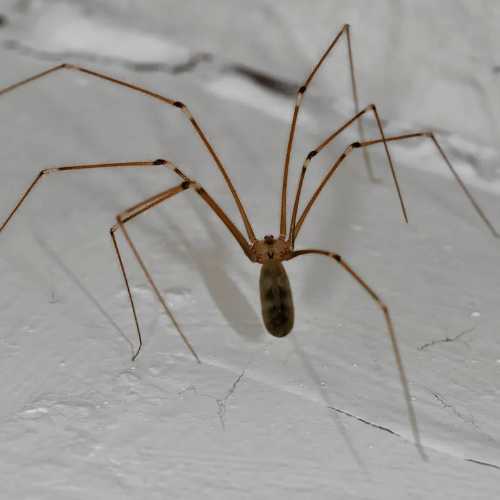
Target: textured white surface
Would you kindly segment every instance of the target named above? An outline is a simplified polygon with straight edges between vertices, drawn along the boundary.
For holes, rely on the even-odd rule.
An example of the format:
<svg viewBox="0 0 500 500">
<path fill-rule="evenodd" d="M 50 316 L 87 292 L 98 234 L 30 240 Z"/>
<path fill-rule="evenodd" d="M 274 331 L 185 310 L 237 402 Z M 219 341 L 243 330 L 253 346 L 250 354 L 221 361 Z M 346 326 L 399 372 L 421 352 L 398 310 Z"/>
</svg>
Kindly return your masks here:
<svg viewBox="0 0 500 500">
<path fill-rule="evenodd" d="M 392 353 L 381 314 L 352 280 L 324 258 L 304 257 L 287 265 L 295 295 L 297 323 L 289 339 L 273 339 L 262 330 L 257 289 L 258 267 L 247 262 L 219 221 L 189 192 L 130 223 L 131 233 L 204 364 L 196 365 L 157 304 L 131 254 L 125 251 L 145 336 L 144 350 L 134 364 L 129 361 L 135 337 L 128 302 L 107 232 L 117 212 L 178 181 L 167 172 L 99 172 L 52 175 L 44 180 L 0 239 L 0 288 L 0 470 L 1 498 L 71 499 L 90 498 L 345 499 L 496 498 L 499 493 L 500 341 L 498 335 L 498 263 L 500 246 L 481 224 L 430 145 L 419 141 L 393 149 L 412 223 L 403 225 L 381 149 L 372 151 L 378 174 L 385 182 L 371 185 L 364 172 L 361 155 L 354 155 L 335 177 L 306 222 L 300 244 L 339 251 L 385 299 L 393 313 L 429 463 L 422 462 L 414 447 Z M 203 23 L 188 16 L 199 2 L 165 2 L 153 12 L 153 2 L 106 3 L 88 2 L 85 10 L 74 2 L 18 2 L 4 31 L 2 87 L 47 67 L 58 54 L 187 102 L 220 153 L 241 195 L 259 236 L 277 230 L 281 165 L 292 102 L 223 69 L 235 61 L 297 84 L 343 22 L 351 21 L 362 99 L 379 103 L 389 131 L 436 126 L 445 147 L 493 220 L 500 211 L 497 174 L 498 123 L 492 118 L 499 102 L 494 93 L 495 24 L 499 19 L 493 3 L 441 2 L 439 10 L 428 2 L 376 2 L 333 2 L 317 2 L 317 12 L 303 12 L 297 1 L 279 8 L 260 0 L 251 11 L 233 2 L 213 2 L 211 11 L 203 10 Z M 6 214 L 40 168 L 67 163 L 170 158 L 205 185 L 239 225 L 238 213 L 220 177 L 180 114 L 143 97 L 86 77 L 65 72 L 1 98 L 2 128 L 0 210 Z M 349 115 L 343 54 L 337 53 L 306 101 L 293 167 L 296 172 L 305 154 Z M 71 57 L 74 40 L 57 36 L 70 31 L 58 19 L 95 27 L 97 41 L 113 30 L 158 41 L 163 51 L 158 71 L 136 72 L 124 63 L 128 54 L 116 54 L 106 46 L 89 61 L 89 54 Z M 181 62 L 177 51 L 165 47 L 185 47 L 186 54 L 212 53 L 213 59 L 175 76 L 168 72 Z M 310 193 L 327 164 L 355 135 L 353 130 L 313 168 L 306 187 Z M 61 46 L 46 46 L 40 19 L 52 19 L 51 35 Z M 132 63 L 156 61 L 137 47 Z M 79 47 L 90 46 L 80 32 Z M 481 96 L 487 106 L 473 104 Z"/>
</svg>

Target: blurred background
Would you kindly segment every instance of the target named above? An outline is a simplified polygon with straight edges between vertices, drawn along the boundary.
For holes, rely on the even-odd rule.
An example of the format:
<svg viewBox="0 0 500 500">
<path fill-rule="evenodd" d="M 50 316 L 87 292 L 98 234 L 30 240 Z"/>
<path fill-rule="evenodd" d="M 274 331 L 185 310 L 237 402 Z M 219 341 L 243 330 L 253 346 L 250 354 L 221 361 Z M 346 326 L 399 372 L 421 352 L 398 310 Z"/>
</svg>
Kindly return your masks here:
<svg viewBox="0 0 500 500">
<path fill-rule="evenodd" d="M 312 4 L 291 0 L 280 2 L 257 0 L 250 7 L 246 2 L 217 0 L 208 2 L 190 0 L 178 1 L 91 0 L 86 1 L 29 0 L 3 1 L 4 24 L 2 36 L 4 45 L 16 40 L 18 50 L 32 51 L 33 56 L 49 58 L 80 56 L 89 60 L 107 59 L 111 64 L 130 63 L 152 71 L 181 63 L 186 58 L 206 55 L 211 59 L 204 69 L 214 71 L 228 64 L 238 64 L 294 84 L 300 81 L 344 22 L 352 25 L 354 53 L 362 102 L 376 102 L 388 118 L 461 133 L 472 141 L 495 149 L 500 132 L 498 122 L 500 111 L 498 84 L 500 76 L 497 29 L 500 17 L 500 4 L 491 1 L 445 0 L 439 2 L 402 0 L 362 1 L 316 1 Z M 334 88 L 333 99 L 341 100 L 334 83 L 345 76 L 344 60 L 322 70 L 322 90 Z"/>
</svg>

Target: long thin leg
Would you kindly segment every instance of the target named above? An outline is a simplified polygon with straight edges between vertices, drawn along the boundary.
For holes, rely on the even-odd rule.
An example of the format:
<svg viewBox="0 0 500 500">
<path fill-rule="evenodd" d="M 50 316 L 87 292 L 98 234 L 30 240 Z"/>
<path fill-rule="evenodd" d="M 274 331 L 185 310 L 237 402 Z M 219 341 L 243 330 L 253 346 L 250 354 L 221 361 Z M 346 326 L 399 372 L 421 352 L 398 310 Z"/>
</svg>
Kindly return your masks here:
<svg viewBox="0 0 500 500">
<path fill-rule="evenodd" d="M 475 199 L 451 163 L 435 136 L 433 132 L 418 132 L 406 134 L 386 138 L 386 142 L 396 141 L 420 137 L 426 137 L 431 139 L 435 146 L 457 182 L 460 186 L 464 193 L 479 216 L 483 221 L 495 238 L 500 238 L 500 233 L 494 226 L 486 215 L 484 211 Z M 359 147 L 367 147 L 380 141 L 377 140 L 373 141 L 367 141 L 360 143 Z"/>
<path fill-rule="evenodd" d="M 356 81 L 354 71 L 354 67 L 351 43 L 350 32 L 350 26 L 348 23 L 346 26 L 346 33 L 347 39 L 348 51 L 350 70 L 351 82 L 354 104 L 354 113 L 358 113 L 360 109 L 359 108 L 359 104 Z M 363 154 L 368 175 L 371 181 L 375 182 L 377 179 L 374 174 L 372 165 L 370 157 L 367 149 L 363 149 Z M 357 122 L 358 126 L 358 134 L 362 141 L 366 140 L 365 139 L 365 135 L 363 123 L 363 119 Z"/>
<path fill-rule="evenodd" d="M 361 148 L 366 148 L 372 145 L 384 142 L 389 142 L 403 140 L 420 137 L 425 137 L 430 138 L 453 175 L 475 210 L 491 232 L 494 237 L 499 238 L 500 234 L 488 218 L 483 210 L 474 198 L 459 175 L 454 168 L 432 132 L 417 132 L 388 137 L 381 139 L 353 143 L 346 148 L 327 173 L 305 207 L 295 227 L 293 238 L 294 242 L 305 219 L 310 210 L 323 188 L 339 166 L 354 149 Z"/>
<path fill-rule="evenodd" d="M 358 113 L 330 135 L 314 149 L 310 151 L 303 163 L 301 174 L 299 180 L 294 204 L 292 214 L 289 235 L 293 247 L 294 242 L 293 237 L 295 230 L 296 219 L 300 198 L 302 188 L 307 169 L 312 159 L 316 156 L 341 133 L 356 121 L 360 124 L 360 118 L 369 111 L 373 112 L 375 117 L 382 141 L 384 142 L 385 150 L 389 166 L 395 185 L 405 222 L 408 222 L 406 209 L 391 156 L 385 140 L 385 136 L 383 130 L 380 118 L 375 105 L 371 104 Z M 364 152 L 368 148 L 363 148 Z"/>
<path fill-rule="evenodd" d="M 142 337 L 138 320 L 135 306 L 123 260 L 120 253 L 114 234 L 119 227 L 122 230 L 125 238 L 156 296 L 167 314 L 169 316 L 184 342 L 197 361 L 200 362 L 198 356 L 169 309 L 134 243 L 124 225 L 139 215 L 160 204 L 177 194 L 190 188 L 194 189 L 207 204 L 212 209 L 233 235 L 240 245 L 246 255 L 250 258 L 250 246 L 241 233 L 215 201 L 210 196 L 197 182 L 188 179 L 180 184 L 147 199 L 140 203 L 135 205 L 121 213 L 117 217 L 117 223 L 110 230 L 122 274 L 124 279 L 128 294 L 137 331 L 139 342 L 138 348 L 132 359 L 135 360 L 139 353 L 142 346 Z"/>
<path fill-rule="evenodd" d="M 341 256 L 335 253 L 323 250 L 311 249 L 306 249 L 293 252 L 292 257 L 293 258 L 308 254 L 316 254 L 325 256 L 333 259 L 341 265 L 365 290 L 380 308 L 383 312 L 396 361 L 396 363 L 399 373 L 407 408 L 410 423 L 416 446 L 423 459 L 426 460 L 426 456 L 421 443 L 416 416 L 412 403 L 407 379 L 403 365 L 401 356 L 393 325 L 389 310 L 387 306 L 370 286 L 345 261 Z"/>
<path fill-rule="evenodd" d="M 190 342 L 183 332 L 160 292 L 136 247 L 133 243 L 124 225 L 127 221 L 183 191 L 189 186 L 189 182 L 185 181 L 179 185 L 147 199 L 143 202 L 134 206 L 117 216 L 117 223 L 111 228 L 110 232 L 121 270 L 126 286 L 133 315 L 139 342 L 138 347 L 132 358 L 133 362 L 136 359 L 142 347 L 142 336 L 135 306 L 123 260 L 114 234 L 119 227 L 122 230 L 126 240 L 160 303 L 184 342 L 199 364 L 200 360 Z"/>
<path fill-rule="evenodd" d="M 14 207 L 0 226 L 0 234 L 7 225 L 37 184 L 45 175 L 62 172 L 73 172 L 83 170 L 93 170 L 105 168 L 115 169 L 118 168 L 128 168 L 132 167 L 145 168 L 159 166 L 166 167 L 184 180 L 188 179 L 177 167 L 167 160 L 161 159 L 156 160 L 138 161 L 129 162 L 107 163 L 70 165 L 48 168 L 40 171 L 28 188 L 22 195 Z M 135 307 L 126 275 L 123 261 L 119 251 L 114 233 L 117 228 L 111 228 L 111 235 L 121 270 L 123 275 L 130 300 L 133 314 L 137 329 L 140 347 L 142 344 L 142 338 L 139 326 Z M 170 317 L 181 335 L 183 335 L 174 317 L 169 313 Z"/>
<path fill-rule="evenodd" d="M 14 207 L 0 226 L 0 234 L 10 221 L 40 180 L 48 174 L 63 172 L 72 172 L 82 170 L 92 170 L 106 168 L 128 168 L 132 167 L 141 168 L 147 168 L 157 166 L 165 166 L 184 179 L 188 179 L 180 170 L 167 160 L 160 159 L 158 160 L 135 161 L 129 162 L 107 163 L 88 164 L 68 165 L 48 168 L 41 170 L 26 190 L 20 197 Z"/>
<path fill-rule="evenodd" d="M 296 100 L 292 117 L 284 162 L 280 219 L 280 237 L 284 239 L 286 237 L 287 215 L 287 193 L 288 173 L 299 110 L 305 93 L 309 85 L 315 76 L 320 67 L 333 49 L 343 34 L 346 35 L 348 50 L 348 57 L 350 70 L 351 84 L 355 110 L 355 114 L 359 112 L 359 103 L 354 68 L 350 35 L 350 26 L 345 24 L 325 51 L 319 61 L 314 67 L 302 86 L 297 90 Z M 371 179 L 375 180 L 368 154 L 365 154 L 366 168 Z M 359 135 L 364 141 L 364 130 L 361 120 L 358 124 Z"/>
<path fill-rule="evenodd" d="M 134 362 L 142 347 L 142 336 L 139 324 L 135 305 L 129 284 L 124 264 L 116 239 L 115 234 L 117 227 L 113 226 L 110 230 L 110 235 L 112 239 L 113 245 L 119 264 L 122 275 L 123 276 L 129 299 L 131 306 L 132 311 L 138 337 L 139 344 L 138 348 L 132 357 L 132 361 Z M 173 317 L 167 307 L 168 314 L 169 312 L 169 317 L 173 318 Z M 178 326 L 174 318 L 173 322 L 176 327 Z"/>
<path fill-rule="evenodd" d="M 256 240 L 253 229 L 242 203 L 223 164 L 208 139 L 206 135 L 197 122 L 188 108 L 184 103 L 166 97 L 133 84 L 106 75 L 86 68 L 70 64 L 61 64 L 56 66 L 18 82 L 0 90 L 0 96 L 18 88 L 22 86 L 63 69 L 74 70 L 119 85 L 148 96 L 168 105 L 181 109 L 189 120 L 195 132 L 201 140 L 223 177 L 232 194 L 245 226 L 249 238 L 252 242 Z"/>
<path fill-rule="evenodd" d="M 49 168 L 40 171 L 28 188 L 21 196 L 14 207 L 0 226 L 0 234 L 8 224 L 37 184 L 45 175 L 62 172 L 73 172 L 83 170 L 93 170 L 105 168 L 128 168 L 132 167 L 145 168 L 157 166 L 162 166 L 167 168 L 183 179 L 181 186 L 191 186 L 192 182 L 178 167 L 166 159 L 113 163 L 108 163 L 69 165 Z M 242 234 L 230 219 L 217 204 L 198 184 L 198 190 L 203 191 L 202 198 L 209 204 L 233 235 L 246 255 L 250 258 L 250 246 Z M 130 301 L 139 340 L 139 349 L 132 358 L 135 359 L 142 345 L 142 337 L 135 307 L 124 265 L 114 234 L 118 226 L 113 226 L 110 231 L 111 236 Z M 128 220 L 163 201 L 177 192 L 170 194 L 171 189 L 152 197 L 130 208 L 122 214 L 124 222 Z M 174 325 L 196 358 L 197 357 L 178 324 L 166 305 L 161 298 L 161 301 Z"/>
</svg>

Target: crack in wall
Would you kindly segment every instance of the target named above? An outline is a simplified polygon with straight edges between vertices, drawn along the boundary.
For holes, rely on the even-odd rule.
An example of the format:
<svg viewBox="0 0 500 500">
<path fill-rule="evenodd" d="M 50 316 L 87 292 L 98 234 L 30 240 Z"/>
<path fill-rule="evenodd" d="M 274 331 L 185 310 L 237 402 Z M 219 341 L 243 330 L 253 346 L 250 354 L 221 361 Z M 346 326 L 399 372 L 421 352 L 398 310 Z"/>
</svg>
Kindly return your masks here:
<svg viewBox="0 0 500 500">
<path fill-rule="evenodd" d="M 229 390 L 226 392 L 225 396 L 221 399 L 216 398 L 216 402 L 218 407 L 218 416 L 223 430 L 225 430 L 225 422 L 226 406 L 228 399 L 232 396 L 235 391 L 237 386 L 245 374 L 245 369 L 236 379 L 233 383 Z"/>
<path fill-rule="evenodd" d="M 482 461 L 477 460 L 473 459 L 466 458 L 465 461 L 473 463 L 479 465 L 485 466 L 496 469 L 500 470 L 500 466 L 488 462 Z"/>
<path fill-rule="evenodd" d="M 389 433 L 396 436 L 401 437 L 401 435 L 391 429 L 378 424 L 373 423 L 367 420 L 350 413 L 344 410 L 339 409 L 328 405 L 328 409 L 332 410 L 343 415 L 353 418 L 363 423 L 375 428 Z"/>
<path fill-rule="evenodd" d="M 344 410 L 330 406 L 327 408 L 340 414 L 356 420 L 367 425 L 376 429 L 381 430 L 390 434 L 404 439 L 403 436 L 389 428 L 369 421 L 363 418 L 357 416 Z M 500 470 L 500 466 L 492 463 L 481 460 L 470 458 L 464 458 L 463 461 L 474 463 L 474 464 L 488 467 Z M 446 407 L 456 411 L 452 405 L 450 405 L 443 400 L 442 399 L 443 404 L 446 404 Z M 471 416 L 472 420 L 472 424 L 477 428 L 473 418 Z M 458 412 L 456 412 L 457 415 L 464 416 Z"/>
<path fill-rule="evenodd" d="M 474 328 L 470 328 L 462 332 L 454 337 L 446 337 L 443 339 L 435 340 L 425 344 L 424 344 L 416 349 L 422 351 L 428 348 L 441 343 L 453 342 L 458 340 L 464 336 L 474 331 L 476 329 Z"/>
<path fill-rule="evenodd" d="M 450 410 L 454 415 L 465 423 L 472 425 L 476 430 L 481 431 L 477 425 L 473 416 L 468 416 L 459 411 L 456 407 L 444 399 L 444 397 L 438 393 L 433 391 L 430 391 L 434 398 L 438 400 L 444 409 Z"/>
<path fill-rule="evenodd" d="M 491 442 L 496 442 L 495 438 L 480 428 L 475 419 L 471 414 L 467 415 L 460 411 L 453 405 L 446 400 L 442 395 L 430 389 L 426 389 L 432 394 L 435 399 L 439 401 L 443 408 L 451 411 L 451 413 L 464 423 L 469 425 L 473 427 L 479 434 L 483 436 Z"/>
</svg>

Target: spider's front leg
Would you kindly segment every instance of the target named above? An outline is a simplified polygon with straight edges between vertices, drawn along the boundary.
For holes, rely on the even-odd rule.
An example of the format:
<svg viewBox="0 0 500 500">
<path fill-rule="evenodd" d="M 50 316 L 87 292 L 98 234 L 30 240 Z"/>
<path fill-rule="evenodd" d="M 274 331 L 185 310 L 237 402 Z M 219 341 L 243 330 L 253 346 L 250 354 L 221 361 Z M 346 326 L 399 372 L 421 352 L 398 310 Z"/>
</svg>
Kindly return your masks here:
<svg viewBox="0 0 500 500">
<path fill-rule="evenodd" d="M 63 63 L 4 88 L 0 90 L 0 97 L 23 86 L 34 82 L 49 75 L 57 73 L 61 71 L 75 71 L 125 88 L 132 91 L 137 92 L 151 98 L 165 105 L 181 110 L 190 123 L 194 132 L 202 142 L 206 150 L 223 177 L 233 197 L 242 218 L 249 239 L 253 242 L 256 240 L 254 232 L 245 210 L 236 190 L 221 160 L 201 127 L 188 108 L 184 103 L 164 96 L 137 85 L 125 81 L 78 65 Z"/>
<path fill-rule="evenodd" d="M 432 141 L 442 159 L 447 166 L 456 181 L 478 215 L 495 238 L 500 238 L 500 233 L 489 219 L 484 211 L 474 197 L 448 158 L 433 132 L 423 131 L 393 136 L 385 136 L 380 139 L 375 139 L 362 142 L 355 142 L 349 145 L 339 157 L 331 166 L 305 206 L 298 220 L 290 230 L 290 240 L 294 243 L 303 224 L 308 214 L 321 192 L 338 168 L 353 151 L 360 148 L 365 149 L 376 144 L 400 141 L 416 138 L 426 138 Z M 295 220 L 296 212 L 293 216 Z M 300 195 L 300 189 L 297 194 Z"/>
<path fill-rule="evenodd" d="M 73 172 L 85 170 L 114 169 L 112 170 L 127 168 L 141 168 L 141 169 L 158 166 L 166 166 L 182 177 L 186 177 L 180 171 L 176 171 L 170 162 L 163 160 L 147 160 L 143 161 L 139 161 L 87 164 L 67 165 L 52 167 L 40 170 L 32 182 L 28 187 L 21 195 L 18 200 L 5 219 L 0 223 L 0 233 L 4 230 L 19 209 L 41 180 L 49 174 Z"/>
<path fill-rule="evenodd" d="M 117 257 L 127 290 L 136 327 L 139 342 L 139 346 L 132 359 L 136 359 L 142 347 L 142 336 L 132 294 L 124 264 L 115 235 L 116 230 L 121 229 L 125 238 L 154 293 L 168 316 L 172 321 L 184 342 L 197 361 L 201 362 L 199 358 L 187 337 L 185 335 L 168 307 L 142 257 L 130 236 L 125 224 L 139 215 L 164 202 L 176 195 L 189 189 L 193 189 L 214 212 L 225 225 L 239 244 L 246 256 L 251 259 L 251 246 L 239 230 L 205 189 L 196 182 L 184 176 L 185 180 L 176 186 L 161 192 L 131 207 L 118 215 L 116 219 L 117 223 L 111 228 L 110 232 Z M 173 167 L 182 175 L 183 175 L 177 167 Z"/>
<path fill-rule="evenodd" d="M 334 260 L 354 278 L 359 285 L 361 285 L 374 301 L 383 313 L 395 358 L 400 377 L 407 408 L 409 419 L 417 449 L 424 460 L 426 460 L 426 456 L 421 443 L 416 416 L 412 403 L 407 379 L 393 325 L 389 310 L 387 306 L 379 296 L 343 258 L 337 253 L 316 249 L 307 249 L 303 250 L 294 251 L 291 258 L 293 259 L 302 255 L 313 254 L 326 256 Z"/>
<path fill-rule="evenodd" d="M 284 239 L 286 236 L 287 214 L 287 197 L 288 175 L 289 167 L 295 135 L 298 117 L 304 96 L 309 86 L 324 62 L 332 52 L 344 34 L 347 42 L 348 58 L 355 115 L 359 113 L 359 102 L 354 67 L 349 24 L 345 24 L 341 29 L 327 48 L 302 85 L 297 91 L 295 104 L 292 116 L 284 161 L 280 216 L 280 237 Z M 368 153 L 365 149 L 363 152 L 368 175 L 372 181 L 376 180 Z M 362 141 L 365 137 L 362 119 L 357 121 L 359 135 Z"/>
<path fill-rule="evenodd" d="M 289 233 L 288 237 L 294 247 L 295 234 L 298 228 L 296 228 L 297 214 L 303 185 L 306 173 L 311 162 L 323 149 L 334 141 L 343 131 L 347 129 L 355 122 L 361 123 L 361 119 L 367 112 L 372 112 L 374 116 L 380 136 L 379 142 L 383 143 L 389 167 L 398 196 L 404 220 L 408 223 L 407 211 L 405 205 L 392 158 L 389 150 L 379 114 L 375 105 L 372 103 L 359 112 L 332 133 L 317 146 L 309 152 L 304 161 L 299 179 L 294 203 L 293 207 Z M 350 153 L 350 149 L 346 150 L 345 155 Z M 368 148 L 363 148 L 363 152 L 366 152 Z M 333 170 L 330 175 L 333 175 Z"/>
</svg>

